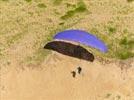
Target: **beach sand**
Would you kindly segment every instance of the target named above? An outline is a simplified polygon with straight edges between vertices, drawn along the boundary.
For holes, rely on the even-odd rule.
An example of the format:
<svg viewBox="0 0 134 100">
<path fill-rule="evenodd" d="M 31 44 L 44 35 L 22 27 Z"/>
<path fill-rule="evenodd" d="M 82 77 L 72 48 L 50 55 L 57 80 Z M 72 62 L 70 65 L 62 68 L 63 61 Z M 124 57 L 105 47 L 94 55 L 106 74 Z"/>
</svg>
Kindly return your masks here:
<svg viewBox="0 0 134 100">
<path fill-rule="evenodd" d="M 134 67 L 130 67 L 131 68 L 125 69 L 121 69 L 118 62 L 114 62 L 108 63 L 107 64 L 99 62 L 96 58 L 94 62 L 89 62 L 70 57 L 54 52 L 38 67 L 24 67 L 18 70 L 18 66 L 16 66 L 11 64 L 10 69 L 8 66 L 8 69 L 5 68 L 1 70 L 1 85 L 0 89 L 1 93 L 1 100 L 134 100 Z M 77 68 L 79 65 L 82 69 L 81 75 L 77 73 Z M 76 71 L 76 78 L 72 77 L 71 71 Z M 134 65 L 134 62 L 130 62 L 132 66 Z"/>
</svg>

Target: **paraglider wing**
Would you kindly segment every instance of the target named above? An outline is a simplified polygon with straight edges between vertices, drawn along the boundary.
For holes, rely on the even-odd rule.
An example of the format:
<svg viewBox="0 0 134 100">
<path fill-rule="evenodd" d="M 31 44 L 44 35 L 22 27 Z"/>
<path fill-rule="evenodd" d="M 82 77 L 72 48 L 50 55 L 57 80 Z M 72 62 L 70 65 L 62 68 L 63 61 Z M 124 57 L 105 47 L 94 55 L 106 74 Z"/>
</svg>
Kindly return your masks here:
<svg viewBox="0 0 134 100">
<path fill-rule="evenodd" d="M 65 55 L 66 55 L 77 58 L 89 61 L 93 62 L 94 60 L 94 55 L 86 50 L 86 49 L 80 46 L 70 43 L 69 43 L 62 41 L 53 41 L 48 43 L 43 47 L 46 49 L 48 49 L 56 51 Z"/>
<path fill-rule="evenodd" d="M 87 32 L 79 30 L 68 30 L 61 32 L 55 35 L 54 38 L 54 39 L 58 40 L 56 39 L 60 40 L 64 40 L 76 42 L 89 46 L 97 49 L 101 51 L 102 52 L 107 52 L 107 46 L 100 40 L 95 36 Z"/>
</svg>

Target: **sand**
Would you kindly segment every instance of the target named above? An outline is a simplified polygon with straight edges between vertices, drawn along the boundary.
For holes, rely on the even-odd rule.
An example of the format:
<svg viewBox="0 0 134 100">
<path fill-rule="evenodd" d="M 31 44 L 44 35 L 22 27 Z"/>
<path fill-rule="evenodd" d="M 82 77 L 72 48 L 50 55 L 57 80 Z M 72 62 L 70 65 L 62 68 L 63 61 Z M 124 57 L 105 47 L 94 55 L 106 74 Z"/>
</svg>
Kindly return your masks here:
<svg viewBox="0 0 134 100">
<path fill-rule="evenodd" d="M 40 67 L 23 67 L 22 69 L 18 69 L 18 65 L 17 67 L 11 65 L 10 68 L 1 70 L 1 84 L 0 88 L 1 94 L 1 100 L 134 100 L 134 67 L 132 67 L 122 70 L 117 62 L 116 63 L 112 62 L 108 64 L 103 64 L 96 59 L 94 62 L 89 62 L 70 57 L 54 52 L 40 65 L 39 64 Z M 77 72 L 77 66 L 81 66 L 82 70 L 81 74 L 76 73 L 76 78 L 72 77 L 71 71 L 75 71 Z M 130 62 L 132 66 L 134 65 L 134 62 Z"/>
</svg>

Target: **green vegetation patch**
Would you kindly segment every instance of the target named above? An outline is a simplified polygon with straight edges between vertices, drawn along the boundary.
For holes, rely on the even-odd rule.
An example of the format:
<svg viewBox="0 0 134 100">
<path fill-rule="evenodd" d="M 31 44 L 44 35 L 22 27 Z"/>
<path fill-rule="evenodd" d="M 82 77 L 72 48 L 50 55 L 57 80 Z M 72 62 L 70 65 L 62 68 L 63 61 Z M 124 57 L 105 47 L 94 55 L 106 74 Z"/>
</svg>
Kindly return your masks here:
<svg viewBox="0 0 134 100">
<path fill-rule="evenodd" d="M 68 19 L 79 13 L 81 13 L 87 11 L 87 9 L 86 5 L 83 1 L 79 1 L 81 2 L 78 2 L 76 7 L 75 8 L 75 9 L 67 11 L 65 15 L 61 16 L 61 19 L 64 20 Z"/>
<path fill-rule="evenodd" d="M 75 4 L 67 3 L 66 3 L 66 7 L 69 8 L 75 9 L 76 7 L 76 5 Z"/>
<path fill-rule="evenodd" d="M 109 23 L 108 21 L 106 25 L 104 25 L 105 31 L 107 31 L 109 35 L 112 35 L 116 33 L 118 28 L 118 27 L 117 23 L 113 22 L 114 21 L 109 21 Z"/>
<path fill-rule="evenodd" d="M 95 53 L 96 54 L 102 57 L 113 58 L 119 59 L 122 60 L 126 60 L 126 59 L 134 57 L 134 41 L 133 36 L 132 34 L 134 33 L 130 33 L 128 30 L 124 29 L 126 30 L 122 31 L 126 33 L 122 33 L 121 37 L 115 38 L 112 37 L 115 35 L 116 35 L 116 31 L 117 31 L 115 27 L 111 25 L 109 27 L 109 25 L 105 27 L 104 25 L 104 28 L 108 28 L 107 29 L 110 34 L 111 32 L 113 36 L 109 36 L 109 34 L 102 34 L 101 31 L 98 30 L 102 27 L 95 27 L 91 28 L 89 32 L 93 33 L 94 34 L 103 41 L 105 42 L 105 43 L 108 47 L 108 52 L 104 54 L 103 54 L 98 51 L 93 49 L 93 50 Z"/>
<path fill-rule="evenodd" d="M 122 50 L 116 53 L 118 54 L 116 56 L 120 59 L 124 60 L 129 58 L 134 57 L 134 53 L 131 52 L 126 50 Z"/>
<path fill-rule="evenodd" d="M 134 40 L 128 39 L 131 37 L 126 37 L 126 36 L 122 38 L 121 38 L 119 42 L 119 45 L 120 47 L 116 54 L 119 59 L 124 59 L 122 60 L 127 59 L 133 57 L 134 57 L 134 51 L 133 53 L 134 44 Z"/>
<path fill-rule="evenodd" d="M 82 1 L 80 1 L 80 3 L 79 1 L 75 10 L 75 12 L 82 12 L 87 11 L 87 9 L 86 4 Z"/>
<path fill-rule="evenodd" d="M 134 0 L 127 0 L 127 2 L 133 2 Z"/>
<path fill-rule="evenodd" d="M 10 1 L 8 0 L 0 0 L 3 1 Z"/>
<path fill-rule="evenodd" d="M 60 5 L 61 4 L 63 0 L 54 0 L 53 4 L 56 5 Z"/>
<path fill-rule="evenodd" d="M 116 32 L 116 28 L 114 27 L 108 27 L 109 34 L 110 33 L 115 33 Z"/>
<path fill-rule="evenodd" d="M 24 0 L 27 2 L 31 2 L 33 0 Z"/>
<path fill-rule="evenodd" d="M 123 48 L 128 49 L 133 49 L 134 45 L 134 40 L 128 39 L 128 37 L 123 37 L 120 41 L 120 43 L 119 43 Z"/>
<path fill-rule="evenodd" d="M 108 98 L 113 94 L 108 93 L 108 95 L 107 93 L 105 98 Z"/>
<path fill-rule="evenodd" d="M 76 10 L 71 10 L 67 12 L 66 13 L 65 15 L 60 18 L 63 20 L 65 20 L 70 18 L 74 16 L 76 12 L 74 11 Z"/>
<path fill-rule="evenodd" d="M 47 6 L 43 3 L 39 3 L 37 6 L 40 8 L 46 8 Z"/>
</svg>

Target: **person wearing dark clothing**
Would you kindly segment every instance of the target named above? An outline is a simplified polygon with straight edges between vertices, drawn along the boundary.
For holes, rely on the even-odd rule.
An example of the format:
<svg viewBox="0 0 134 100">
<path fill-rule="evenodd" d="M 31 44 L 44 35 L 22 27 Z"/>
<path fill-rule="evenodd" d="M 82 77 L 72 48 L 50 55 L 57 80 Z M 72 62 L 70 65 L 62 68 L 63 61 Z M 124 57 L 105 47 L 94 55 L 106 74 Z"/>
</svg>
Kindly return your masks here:
<svg viewBox="0 0 134 100">
<path fill-rule="evenodd" d="M 76 73 L 77 72 L 73 71 L 71 72 L 73 77 L 75 78 L 76 74 Z"/>
<path fill-rule="evenodd" d="M 82 68 L 80 67 L 76 68 L 78 69 L 78 73 L 80 74 L 82 70 Z"/>
</svg>

